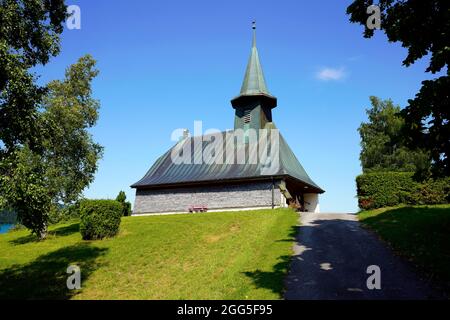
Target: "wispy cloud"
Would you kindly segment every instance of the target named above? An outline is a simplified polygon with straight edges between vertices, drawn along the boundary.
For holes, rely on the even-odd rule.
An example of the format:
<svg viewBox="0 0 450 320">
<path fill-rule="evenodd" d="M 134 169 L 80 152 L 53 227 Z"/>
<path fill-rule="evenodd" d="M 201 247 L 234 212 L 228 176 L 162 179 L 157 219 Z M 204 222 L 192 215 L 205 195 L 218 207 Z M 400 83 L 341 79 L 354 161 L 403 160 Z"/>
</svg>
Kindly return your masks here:
<svg viewBox="0 0 450 320">
<path fill-rule="evenodd" d="M 336 68 L 322 67 L 316 74 L 316 78 L 323 81 L 335 81 L 340 80 L 346 77 L 347 73 L 344 67 Z"/>
</svg>

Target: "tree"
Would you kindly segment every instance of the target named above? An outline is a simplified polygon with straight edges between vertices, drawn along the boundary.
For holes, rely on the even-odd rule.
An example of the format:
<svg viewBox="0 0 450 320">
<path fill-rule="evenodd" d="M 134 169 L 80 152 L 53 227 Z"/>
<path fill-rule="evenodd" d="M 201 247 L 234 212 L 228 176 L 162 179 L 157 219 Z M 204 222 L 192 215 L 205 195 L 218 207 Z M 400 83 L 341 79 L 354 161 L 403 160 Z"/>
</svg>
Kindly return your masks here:
<svg viewBox="0 0 450 320">
<path fill-rule="evenodd" d="M 15 199 L 22 203 L 28 203 L 27 216 L 21 215 L 24 224 L 28 226 L 38 235 L 42 229 L 42 223 L 37 222 L 45 218 L 49 198 L 44 187 L 39 181 L 43 170 L 39 165 L 39 156 L 43 151 L 43 132 L 39 118 L 39 108 L 46 91 L 46 87 L 41 87 L 36 84 L 36 75 L 30 72 L 31 68 L 39 64 L 46 64 L 52 56 L 56 56 L 60 50 L 60 41 L 59 36 L 63 30 L 63 24 L 67 16 L 64 0 L 0 0 L 0 207 L 14 207 Z M 21 192 L 14 194 L 11 183 L 16 183 Z"/>
<path fill-rule="evenodd" d="M 35 115 L 34 120 L 41 130 L 40 137 L 41 150 L 37 152 L 25 144 L 15 147 L 13 152 L 0 163 L 0 169 L 4 174 L 0 179 L 1 192 L 7 200 L 9 205 L 17 212 L 19 221 L 42 239 L 46 237 L 49 211 L 59 204 L 69 204 L 77 200 L 83 190 L 93 180 L 97 167 L 97 163 L 102 153 L 102 147 L 94 143 L 88 129 L 96 124 L 98 114 L 99 102 L 92 98 L 91 82 L 98 72 L 95 68 L 95 61 L 88 54 L 66 70 L 65 79 L 61 81 L 53 81 L 46 86 L 48 92 L 42 99 L 39 110 Z"/>
<path fill-rule="evenodd" d="M 36 120 L 38 105 L 46 90 L 35 83 L 35 75 L 28 70 L 39 64 L 46 64 L 52 56 L 56 56 L 60 50 L 59 36 L 63 30 L 63 23 L 66 18 L 66 7 L 63 0 L 0 0 L 0 142 L 0 161 L 15 151 L 17 147 L 26 144 L 33 150 L 37 151 L 41 150 L 40 139 L 40 129 Z"/>
<path fill-rule="evenodd" d="M 46 130 L 44 142 L 44 150 L 42 159 L 47 167 L 46 175 L 49 181 L 49 186 L 52 191 L 54 202 L 71 203 L 77 200 L 82 190 L 92 182 L 97 168 L 97 163 L 101 156 L 103 148 L 93 141 L 88 129 L 94 126 L 98 119 L 99 102 L 93 98 L 91 84 L 93 79 L 99 74 L 95 67 L 96 62 L 89 54 L 80 59 L 66 70 L 64 81 L 52 81 L 48 86 L 49 93 L 44 98 L 42 118 L 43 126 Z"/>
<path fill-rule="evenodd" d="M 369 123 L 362 123 L 358 130 L 361 137 L 361 148 L 360 158 L 362 167 L 364 172 L 375 171 L 405 171 L 416 172 L 424 175 L 428 170 L 431 164 L 427 152 L 423 150 L 419 149 L 412 150 L 407 147 L 404 132 L 405 123 L 403 118 L 400 114 L 401 110 L 399 106 L 395 106 L 391 100 L 387 100 L 383 101 L 373 95 L 370 99 L 372 107 L 366 110 L 369 119 Z"/>
<path fill-rule="evenodd" d="M 380 9 L 381 27 L 390 42 L 401 42 L 402 46 L 408 49 L 408 53 L 402 64 L 407 67 L 413 64 L 418 60 L 429 55 L 430 59 L 429 65 L 425 71 L 434 74 L 446 70 L 446 74 L 435 79 L 422 82 L 422 87 L 415 97 L 408 101 L 408 106 L 402 111 L 402 115 L 405 119 L 405 130 L 410 138 L 408 142 L 409 146 L 427 149 L 431 157 L 433 171 L 436 176 L 443 175 L 450 176 L 450 100 L 449 96 L 450 80 L 450 72 L 449 68 L 450 56 L 450 2 L 442 0 L 410 0 L 406 1 L 394 0 L 380 0 L 378 5 Z M 373 4 L 373 0 L 355 0 L 347 9 L 351 22 L 358 23 L 365 25 L 368 18 L 366 11 L 369 6 Z M 364 37 L 369 38 L 373 36 L 374 31 L 366 27 L 364 33 Z"/>
<path fill-rule="evenodd" d="M 122 204 L 123 212 L 123 216 L 130 216 L 131 214 L 131 204 L 130 202 L 126 202 L 126 195 L 124 191 L 120 191 L 117 197 L 116 196 L 116 201 L 120 202 Z"/>
<path fill-rule="evenodd" d="M 126 195 L 124 191 L 120 191 L 117 197 L 116 196 L 116 201 L 123 202 L 121 203 L 125 202 L 126 198 Z"/>
</svg>

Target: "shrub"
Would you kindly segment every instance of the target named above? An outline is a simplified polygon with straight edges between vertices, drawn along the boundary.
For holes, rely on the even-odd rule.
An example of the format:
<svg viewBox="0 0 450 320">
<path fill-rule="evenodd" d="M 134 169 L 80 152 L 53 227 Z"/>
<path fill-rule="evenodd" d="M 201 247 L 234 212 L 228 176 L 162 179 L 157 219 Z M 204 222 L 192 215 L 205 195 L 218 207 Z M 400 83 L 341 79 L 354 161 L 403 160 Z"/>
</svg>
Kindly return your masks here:
<svg viewBox="0 0 450 320">
<path fill-rule="evenodd" d="M 117 197 L 116 196 L 116 201 L 120 202 L 122 206 L 123 217 L 124 216 L 131 216 L 131 203 L 126 201 L 126 195 L 124 191 L 120 191 Z"/>
<path fill-rule="evenodd" d="M 450 178 L 443 178 L 436 180 L 415 181 L 413 172 L 374 172 L 372 173 L 366 173 L 356 177 L 358 201 L 359 207 L 366 210 L 371 209 L 402 204 L 414 205 L 427 204 L 435 204 L 448 203 L 450 199 Z"/>
<path fill-rule="evenodd" d="M 129 202 L 124 202 L 122 205 L 122 211 L 124 216 L 131 216 L 131 203 Z"/>
<path fill-rule="evenodd" d="M 122 205 L 118 201 L 112 200 L 83 200 L 80 205 L 80 231 L 84 240 L 91 240 L 102 239 L 106 237 L 113 237 L 118 233 L 122 215 Z"/>
</svg>

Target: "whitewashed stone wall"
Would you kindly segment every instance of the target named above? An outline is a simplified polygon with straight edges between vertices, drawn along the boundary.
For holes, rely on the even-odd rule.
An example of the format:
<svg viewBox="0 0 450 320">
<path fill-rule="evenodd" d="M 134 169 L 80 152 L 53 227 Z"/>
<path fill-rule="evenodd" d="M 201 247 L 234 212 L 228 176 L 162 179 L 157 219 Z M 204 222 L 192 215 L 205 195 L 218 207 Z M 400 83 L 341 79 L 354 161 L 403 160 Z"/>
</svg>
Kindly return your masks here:
<svg viewBox="0 0 450 320">
<path fill-rule="evenodd" d="M 137 190 L 133 214 L 176 212 L 187 212 L 190 205 L 206 205 L 210 210 L 223 209 L 269 207 L 272 205 L 272 182 L 253 182 L 255 183 L 237 184 L 233 184 L 204 187 L 194 187 L 174 188 L 159 190 Z M 275 206 L 283 205 L 282 201 L 284 198 L 275 182 L 274 197 L 274 202 Z"/>
<path fill-rule="evenodd" d="M 310 193 L 311 194 L 305 194 L 304 196 L 305 204 L 305 208 L 307 212 L 309 212 L 320 213 L 319 196 L 318 194 L 314 194 Z"/>
</svg>

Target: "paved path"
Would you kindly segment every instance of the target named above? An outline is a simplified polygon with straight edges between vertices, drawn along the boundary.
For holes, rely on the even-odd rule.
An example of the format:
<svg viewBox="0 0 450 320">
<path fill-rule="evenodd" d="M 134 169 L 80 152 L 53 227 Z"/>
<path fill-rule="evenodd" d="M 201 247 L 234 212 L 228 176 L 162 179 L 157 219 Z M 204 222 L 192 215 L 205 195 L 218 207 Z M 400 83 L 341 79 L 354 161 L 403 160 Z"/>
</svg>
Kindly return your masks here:
<svg viewBox="0 0 450 320">
<path fill-rule="evenodd" d="M 423 299 L 439 297 L 411 270 L 410 266 L 406 264 L 399 258 L 369 231 L 361 227 L 355 215 L 349 214 L 325 214 L 303 213 L 301 219 L 301 225 L 298 230 L 294 256 L 286 282 L 287 290 L 285 294 L 285 299 Z M 369 265 L 378 265 L 381 270 L 381 290 L 369 290 L 366 283 L 369 276 L 366 272 Z"/>
</svg>

